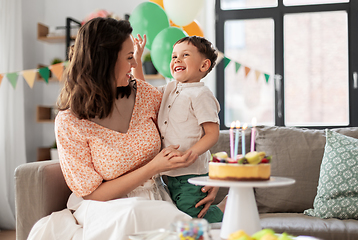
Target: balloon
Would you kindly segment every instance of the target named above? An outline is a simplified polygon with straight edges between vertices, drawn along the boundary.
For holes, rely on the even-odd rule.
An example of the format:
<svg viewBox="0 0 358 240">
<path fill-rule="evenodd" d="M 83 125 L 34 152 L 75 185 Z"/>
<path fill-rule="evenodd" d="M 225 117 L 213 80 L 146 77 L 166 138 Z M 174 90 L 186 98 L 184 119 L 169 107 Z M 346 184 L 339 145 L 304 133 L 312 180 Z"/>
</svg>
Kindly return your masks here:
<svg viewBox="0 0 358 240">
<path fill-rule="evenodd" d="M 182 27 L 183 30 L 190 36 L 197 36 L 204 37 L 204 34 L 202 28 L 200 26 L 199 22 L 196 20 L 195 20 L 188 25 Z M 171 21 L 170 22 L 170 26 L 177 27 L 182 28 L 178 26 Z"/>
<path fill-rule="evenodd" d="M 163 0 L 164 6 L 164 8 L 168 16 L 176 25 L 181 26 L 185 26 L 191 23 L 197 15 L 204 2 L 204 0 Z"/>
<path fill-rule="evenodd" d="M 176 27 L 168 27 L 157 34 L 153 42 L 151 52 L 152 61 L 155 67 L 158 71 L 160 73 L 165 77 L 172 78 L 170 70 L 170 65 L 173 47 L 174 43 L 183 37 L 187 36 L 184 31 Z"/>
<path fill-rule="evenodd" d="M 143 2 L 136 7 L 131 14 L 129 20 L 133 28 L 132 34 L 136 37 L 138 33 L 142 35 L 147 34 L 147 39 L 146 47 L 150 50 L 154 39 L 159 32 L 165 28 L 169 27 L 169 20 L 164 10 L 158 5 L 154 3 L 150 2 Z"/>
<path fill-rule="evenodd" d="M 151 0 L 149 1 L 157 4 L 160 6 L 164 9 L 163 0 Z"/>
</svg>

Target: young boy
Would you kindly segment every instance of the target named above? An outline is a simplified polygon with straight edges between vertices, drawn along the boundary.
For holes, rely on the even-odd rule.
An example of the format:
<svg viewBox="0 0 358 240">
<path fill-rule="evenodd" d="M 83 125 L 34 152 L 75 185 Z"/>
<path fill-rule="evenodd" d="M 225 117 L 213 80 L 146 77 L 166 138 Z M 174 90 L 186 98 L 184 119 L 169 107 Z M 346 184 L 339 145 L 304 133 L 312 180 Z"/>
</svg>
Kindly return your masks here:
<svg viewBox="0 0 358 240">
<path fill-rule="evenodd" d="M 188 167 L 165 172 L 161 175 L 167 175 L 168 179 L 168 186 L 170 193 L 172 199 L 179 209 L 193 217 L 203 217 L 211 223 L 222 221 L 223 213 L 223 207 L 214 206 L 210 206 L 217 193 L 218 188 L 196 186 L 187 182 L 189 178 L 200 176 L 207 176 L 208 172 L 208 164 L 210 157 L 210 153 L 209 149 L 217 142 L 219 135 L 219 119 L 218 114 L 220 107 L 218 102 L 210 90 L 200 81 L 211 71 L 215 64 L 217 57 L 217 52 L 209 41 L 204 38 L 194 36 L 179 39 L 173 46 L 172 59 L 170 65 L 171 74 L 175 80 L 170 82 L 166 85 L 158 88 L 163 94 L 162 101 L 158 116 L 158 124 L 162 139 L 162 147 L 180 144 L 179 151 L 184 152 L 191 150 L 199 156 L 193 164 Z"/>
</svg>

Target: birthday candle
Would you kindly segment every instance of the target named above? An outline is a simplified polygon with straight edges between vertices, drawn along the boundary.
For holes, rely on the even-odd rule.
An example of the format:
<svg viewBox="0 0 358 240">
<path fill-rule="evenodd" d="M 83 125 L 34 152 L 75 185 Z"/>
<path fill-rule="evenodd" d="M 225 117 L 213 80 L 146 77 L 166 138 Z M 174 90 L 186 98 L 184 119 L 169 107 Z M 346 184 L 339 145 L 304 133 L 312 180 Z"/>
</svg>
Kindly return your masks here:
<svg viewBox="0 0 358 240">
<path fill-rule="evenodd" d="M 245 131 L 247 127 L 247 124 L 245 123 L 242 128 L 242 154 L 244 157 L 246 153 L 245 150 Z"/>
<path fill-rule="evenodd" d="M 255 136 L 256 130 L 255 126 L 256 128 L 256 123 L 257 121 L 255 117 L 252 119 L 252 123 L 251 138 L 251 146 L 250 150 L 251 152 L 255 151 Z"/>
<path fill-rule="evenodd" d="M 235 122 L 232 122 L 231 124 L 229 134 L 230 132 L 230 150 L 231 158 L 234 158 L 234 132 L 233 128 L 235 127 Z"/>
<path fill-rule="evenodd" d="M 235 138 L 235 142 L 234 155 L 233 157 L 235 160 L 238 153 L 239 136 L 240 121 L 236 121 L 236 127 Z"/>
</svg>

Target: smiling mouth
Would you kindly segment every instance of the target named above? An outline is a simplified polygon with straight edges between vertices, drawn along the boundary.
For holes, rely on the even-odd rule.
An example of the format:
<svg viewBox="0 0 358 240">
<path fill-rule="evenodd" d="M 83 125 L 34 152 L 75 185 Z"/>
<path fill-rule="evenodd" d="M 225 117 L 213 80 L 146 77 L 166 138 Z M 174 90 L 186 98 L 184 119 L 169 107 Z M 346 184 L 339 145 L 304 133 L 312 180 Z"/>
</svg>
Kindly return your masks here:
<svg viewBox="0 0 358 240">
<path fill-rule="evenodd" d="M 174 68 L 174 72 L 180 72 L 185 70 L 187 68 L 183 67 L 179 66 L 181 67 L 176 67 Z"/>
</svg>

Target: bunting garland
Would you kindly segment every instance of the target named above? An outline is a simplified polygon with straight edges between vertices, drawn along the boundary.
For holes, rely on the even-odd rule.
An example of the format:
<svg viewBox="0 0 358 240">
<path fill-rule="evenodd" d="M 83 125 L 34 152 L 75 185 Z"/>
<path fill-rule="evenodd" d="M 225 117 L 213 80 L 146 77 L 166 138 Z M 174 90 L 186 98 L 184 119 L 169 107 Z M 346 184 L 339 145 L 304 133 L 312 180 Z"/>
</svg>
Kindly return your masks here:
<svg viewBox="0 0 358 240">
<path fill-rule="evenodd" d="M 235 72 L 237 73 L 242 66 L 244 67 L 245 76 L 246 78 L 253 69 L 247 66 L 243 66 L 241 63 L 234 61 L 231 59 L 225 56 L 223 52 L 218 51 L 218 58 L 217 62 L 219 62 L 223 59 L 224 69 L 232 62 L 236 63 L 235 64 Z M 255 72 L 256 81 L 259 81 L 261 74 L 263 74 L 265 79 L 266 83 L 268 83 L 270 78 L 270 75 L 261 71 L 257 70 L 253 71 Z"/>
<path fill-rule="evenodd" d="M 24 70 L 22 73 L 23 76 L 26 81 L 30 87 L 30 88 L 34 88 L 33 87 L 35 80 L 37 72 L 37 70 L 33 69 L 31 70 Z"/>
<path fill-rule="evenodd" d="M 39 73 L 45 81 L 47 84 L 48 82 L 48 80 L 50 75 L 50 71 L 48 67 L 43 67 L 39 69 Z"/>
<path fill-rule="evenodd" d="M 64 69 L 64 65 L 62 63 L 58 63 L 53 65 L 52 65 L 50 69 L 53 74 L 54 74 L 59 81 L 62 81 L 62 76 Z"/>
<path fill-rule="evenodd" d="M 16 72 L 12 72 L 14 73 L 10 73 L 6 74 L 7 79 L 9 80 L 14 89 L 16 88 L 18 77 L 18 73 Z"/>
<path fill-rule="evenodd" d="M 58 81 L 62 81 L 62 76 L 64 71 L 70 62 L 66 61 L 60 63 L 54 64 L 47 67 L 42 67 L 38 69 L 23 70 L 23 71 L 8 73 L 0 73 L 0 87 L 3 79 L 6 77 L 15 90 L 17 83 L 19 75 L 22 75 L 25 80 L 31 89 L 32 89 L 38 72 L 45 82 L 48 83 L 50 78 L 50 72 L 55 76 Z M 235 64 L 235 68 L 236 74 L 240 70 L 242 65 L 244 68 L 246 78 L 252 69 L 248 66 L 244 66 L 240 63 L 237 62 L 227 57 L 221 52 L 219 50 L 218 55 L 218 63 L 223 59 L 224 69 L 232 62 L 236 63 Z M 255 70 L 256 81 L 258 81 L 262 73 L 265 79 L 266 83 L 269 83 L 270 75 L 262 72 L 258 70 Z"/>
<path fill-rule="evenodd" d="M 235 69 L 236 73 L 237 73 L 241 66 L 241 64 L 236 62 L 235 63 Z"/>
<path fill-rule="evenodd" d="M 232 60 L 228 59 L 230 58 L 224 57 L 224 70 L 230 62 Z"/>
<path fill-rule="evenodd" d="M 48 83 L 50 78 L 50 72 L 55 76 L 58 81 L 62 81 L 62 75 L 64 71 L 68 64 L 68 61 L 65 62 L 63 62 L 51 65 L 47 67 L 42 67 L 38 69 L 23 70 L 18 72 L 6 73 L 0 73 L 0 87 L 4 77 L 6 77 L 10 83 L 13 87 L 15 89 L 16 87 L 19 75 L 23 75 L 22 76 L 25 80 L 31 89 L 33 87 L 38 72 L 40 75 L 46 83 Z"/>
</svg>

